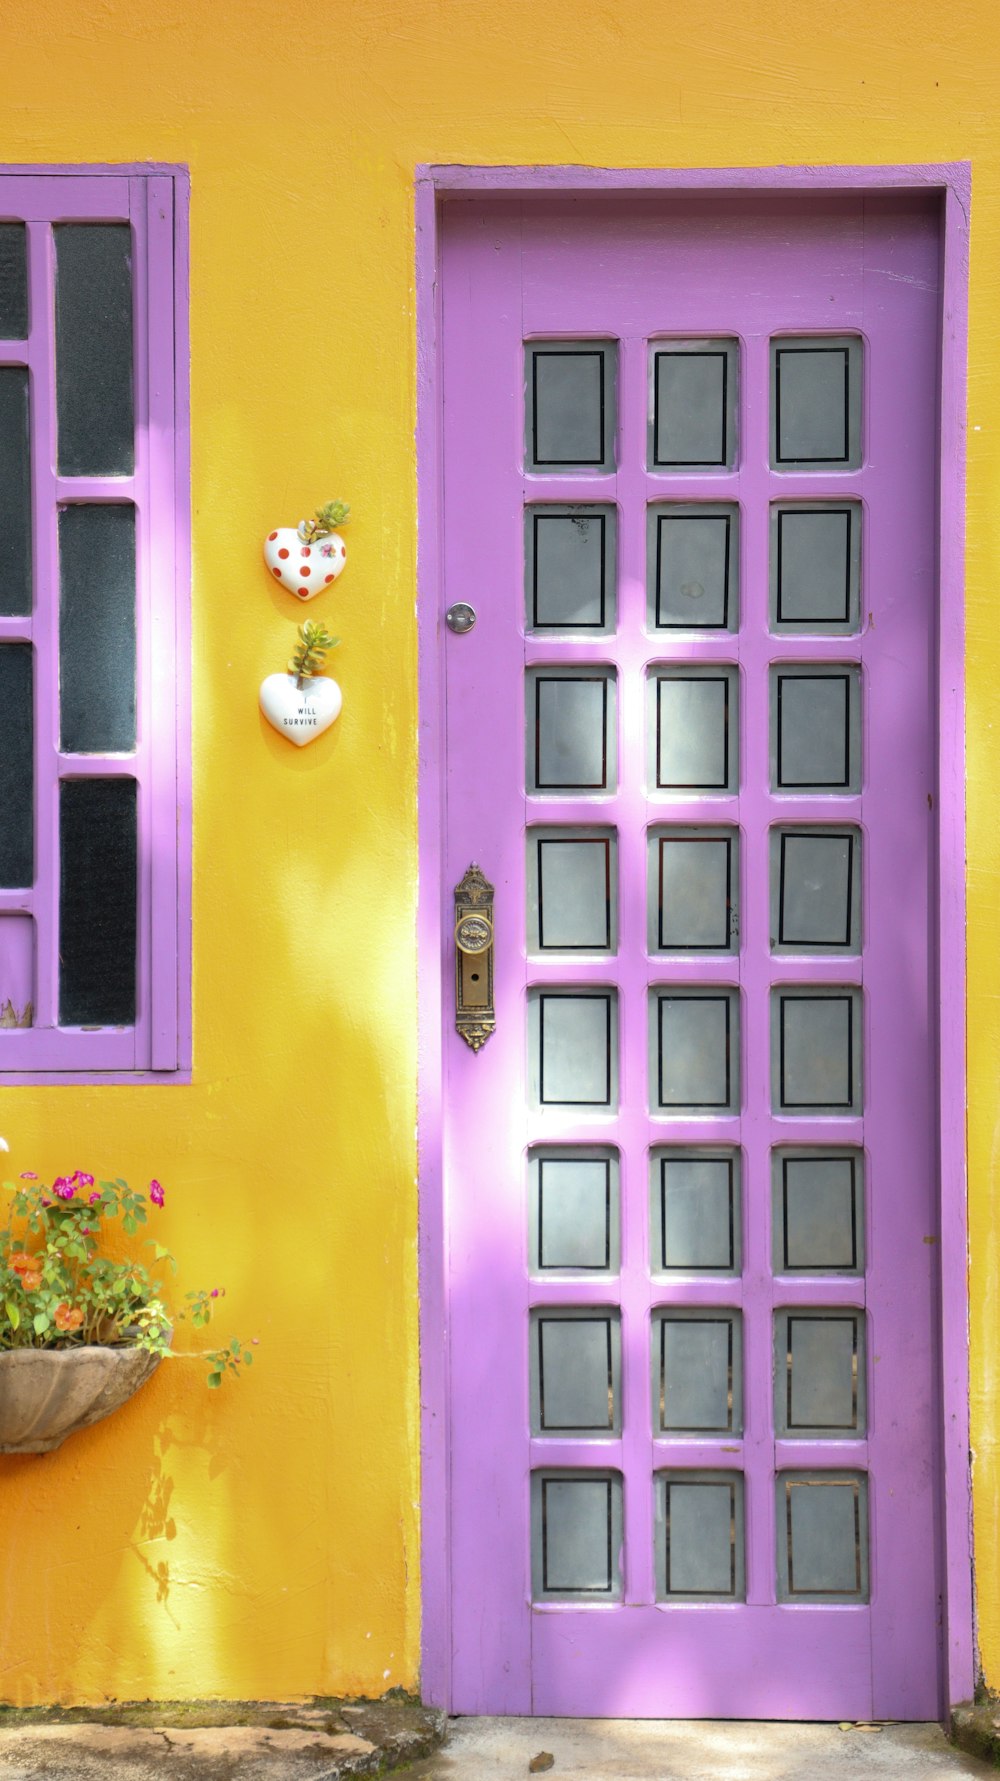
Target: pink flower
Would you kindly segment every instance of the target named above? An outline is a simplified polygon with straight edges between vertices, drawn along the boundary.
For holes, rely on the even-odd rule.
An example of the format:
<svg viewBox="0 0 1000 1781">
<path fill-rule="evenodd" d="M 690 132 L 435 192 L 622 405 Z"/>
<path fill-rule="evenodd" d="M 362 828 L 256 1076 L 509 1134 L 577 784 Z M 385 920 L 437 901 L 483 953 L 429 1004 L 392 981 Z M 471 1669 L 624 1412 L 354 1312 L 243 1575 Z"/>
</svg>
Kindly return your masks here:
<svg viewBox="0 0 1000 1781">
<path fill-rule="evenodd" d="M 30 1171 L 23 1171 L 20 1176 L 21 1179 L 34 1181 L 39 1179 L 37 1173 Z"/>
<path fill-rule="evenodd" d="M 51 1199 L 45 1196 L 41 1196 L 40 1205 L 44 1208 L 50 1207 L 53 1203 Z"/>
<path fill-rule="evenodd" d="M 155 1179 L 150 1181 L 149 1186 L 150 1199 L 153 1204 L 159 1207 L 163 1206 L 165 1202 L 165 1195 L 162 1187 L 158 1180 Z"/>
<path fill-rule="evenodd" d="M 95 1191 L 88 1196 L 88 1203 L 92 1205 L 100 1201 L 102 1196 L 99 1192 Z"/>
<path fill-rule="evenodd" d="M 72 1200 L 75 1196 L 76 1190 L 74 1180 L 63 1177 L 57 1177 L 53 1184 L 53 1190 L 57 1197 L 65 1201 Z"/>
<path fill-rule="evenodd" d="M 211 1290 L 210 1297 L 214 1299 L 219 1296 L 219 1288 L 215 1288 Z"/>
<path fill-rule="evenodd" d="M 94 1178 L 92 1174 L 87 1173 L 77 1170 L 70 1179 L 82 1188 L 92 1188 L 94 1185 Z"/>
</svg>

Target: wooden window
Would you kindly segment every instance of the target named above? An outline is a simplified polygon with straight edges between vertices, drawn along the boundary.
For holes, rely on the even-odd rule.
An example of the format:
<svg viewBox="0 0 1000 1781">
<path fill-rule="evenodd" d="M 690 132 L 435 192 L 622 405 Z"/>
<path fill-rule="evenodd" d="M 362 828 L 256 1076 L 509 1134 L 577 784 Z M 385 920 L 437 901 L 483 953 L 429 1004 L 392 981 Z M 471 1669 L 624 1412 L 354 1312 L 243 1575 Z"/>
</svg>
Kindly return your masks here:
<svg viewBox="0 0 1000 1781">
<path fill-rule="evenodd" d="M 184 270 L 187 186 L 184 173 L 54 172 L 0 174 L 0 1082 L 182 1078 L 190 1064 L 186 353 Z"/>
</svg>

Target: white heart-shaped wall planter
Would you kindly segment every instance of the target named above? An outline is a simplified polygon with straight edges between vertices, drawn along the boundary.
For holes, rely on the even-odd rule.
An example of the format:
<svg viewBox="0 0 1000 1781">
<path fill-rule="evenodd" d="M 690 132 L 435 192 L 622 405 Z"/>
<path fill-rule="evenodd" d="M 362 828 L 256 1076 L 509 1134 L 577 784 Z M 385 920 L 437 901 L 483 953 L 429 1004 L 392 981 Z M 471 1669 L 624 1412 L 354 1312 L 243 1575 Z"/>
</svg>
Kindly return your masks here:
<svg viewBox="0 0 1000 1781">
<path fill-rule="evenodd" d="M 301 600 L 309 600 L 338 578 L 346 564 L 346 545 L 338 532 L 329 533 L 310 544 L 304 544 L 295 528 L 286 527 L 270 532 L 264 544 L 264 558 L 272 575 Z"/>
<path fill-rule="evenodd" d="M 301 688 L 297 685 L 297 677 L 290 673 L 276 673 L 267 677 L 261 685 L 259 695 L 260 709 L 273 727 L 297 746 L 302 747 L 314 740 L 334 723 L 343 705 L 341 691 L 337 682 L 326 676 L 314 676 L 306 680 Z"/>
</svg>

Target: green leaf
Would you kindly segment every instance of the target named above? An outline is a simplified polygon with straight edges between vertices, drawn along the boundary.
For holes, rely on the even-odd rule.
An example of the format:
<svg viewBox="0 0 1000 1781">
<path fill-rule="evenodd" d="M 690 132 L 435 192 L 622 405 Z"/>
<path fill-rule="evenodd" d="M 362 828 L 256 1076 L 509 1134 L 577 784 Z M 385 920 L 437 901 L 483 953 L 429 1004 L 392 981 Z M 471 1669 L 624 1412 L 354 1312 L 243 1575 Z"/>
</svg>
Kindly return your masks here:
<svg viewBox="0 0 1000 1781">
<path fill-rule="evenodd" d="M 16 1304 L 7 1299 L 5 1306 L 9 1322 L 14 1330 L 18 1329 L 20 1325 L 20 1312 Z"/>
<path fill-rule="evenodd" d="M 33 1318 L 33 1327 L 36 1334 L 42 1334 L 48 1329 L 50 1322 L 48 1315 L 44 1312 L 37 1312 Z"/>
<path fill-rule="evenodd" d="M 209 1388 L 216 1389 L 220 1387 L 222 1382 L 222 1372 L 214 1372 L 208 1375 L 207 1383 Z"/>
</svg>

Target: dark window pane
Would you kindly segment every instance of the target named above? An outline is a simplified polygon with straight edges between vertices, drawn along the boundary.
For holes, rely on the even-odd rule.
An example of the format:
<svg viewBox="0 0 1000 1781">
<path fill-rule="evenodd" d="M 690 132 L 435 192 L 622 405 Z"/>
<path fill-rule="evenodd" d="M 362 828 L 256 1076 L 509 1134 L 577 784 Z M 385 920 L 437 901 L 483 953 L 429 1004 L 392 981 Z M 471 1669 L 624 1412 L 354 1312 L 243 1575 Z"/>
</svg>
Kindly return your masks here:
<svg viewBox="0 0 1000 1781">
<path fill-rule="evenodd" d="M 62 749 L 68 752 L 131 751 L 136 745 L 136 616 L 135 515 L 131 505 L 84 505 L 64 507 L 59 513 L 60 575 L 60 720 Z"/>
<path fill-rule="evenodd" d="M 60 945 L 59 1020 L 62 1025 L 129 1025 L 135 1022 L 136 992 L 137 873 L 137 785 L 131 778 L 64 780 L 60 788 Z"/>
<path fill-rule="evenodd" d="M 31 646 L 26 643 L 0 644 L 0 887 L 23 888 L 32 884 L 34 840 L 33 817 L 33 666 Z"/>
<path fill-rule="evenodd" d="M 30 488 L 28 371 L 20 367 L 0 367 L 0 615 L 23 616 L 30 614 L 32 607 L 31 563 L 31 497 Z"/>
<path fill-rule="evenodd" d="M 131 236 L 128 224 L 62 224 L 55 227 L 58 468 L 61 475 L 130 475 L 134 467 Z"/>
<path fill-rule="evenodd" d="M 25 339 L 28 331 L 26 229 L 22 222 L 0 222 L 0 339 Z"/>
</svg>

